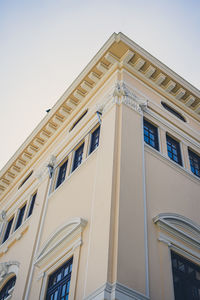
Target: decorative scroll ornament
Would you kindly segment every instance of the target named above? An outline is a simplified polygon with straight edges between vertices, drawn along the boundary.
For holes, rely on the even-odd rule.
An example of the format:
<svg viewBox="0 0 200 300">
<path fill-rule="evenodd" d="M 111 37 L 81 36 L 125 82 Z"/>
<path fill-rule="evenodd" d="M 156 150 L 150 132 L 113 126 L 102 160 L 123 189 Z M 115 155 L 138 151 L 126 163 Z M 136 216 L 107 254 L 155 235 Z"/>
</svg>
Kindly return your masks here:
<svg viewBox="0 0 200 300">
<path fill-rule="evenodd" d="M 47 173 L 49 173 L 49 177 L 51 178 L 53 174 L 54 168 L 56 164 L 56 157 L 53 155 L 51 155 L 49 159 L 39 170 L 36 174 L 36 177 L 40 180 L 41 180 L 45 177 Z"/>
<path fill-rule="evenodd" d="M 142 99 L 137 96 L 134 92 L 130 90 L 124 82 L 117 82 L 114 89 L 113 95 L 114 99 L 114 103 L 120 104 L 123 103 L 130 107 L 136 111 L 137 111 L 140 113 L 147 107 L 147 103 L 148 103 L 147 99 Z"/>
<path fill-rule="evenodd" d="M 8 262 L 0 263 L 0 281 L 7 275 L 11 272 L 13 268 L 12 269 L 13 265 L 15 268 L 15 266 L 19 267 L 19 263 L 16 261 L 10 261 Z"/>
<path fill-rule="evenodd" d="M 1 212 L 0 210 L 0 223 L 4 222 L 5 220 L 6 222 L 6 211 L 2 210 Z"/>
</svg>

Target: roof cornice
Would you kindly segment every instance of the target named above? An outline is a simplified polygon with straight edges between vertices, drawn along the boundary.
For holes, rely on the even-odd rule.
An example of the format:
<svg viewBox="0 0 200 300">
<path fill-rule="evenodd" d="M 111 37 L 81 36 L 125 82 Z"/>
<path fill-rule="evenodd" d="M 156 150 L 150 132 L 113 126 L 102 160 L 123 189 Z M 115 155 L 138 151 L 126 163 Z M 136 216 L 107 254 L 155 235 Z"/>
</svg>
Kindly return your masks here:
<svg viewBox="0 0 200 300">
<path fill-rule="evenodd" d="M 116 68 L 125 68 L 135 76 L 154 89 L 169 100 L 183 109 L 192 116 L 199 121 L 200 119 L 200 91 L 186 81 L 123 34 L 121 33 L 113 34 L 75 80 L 63 94 L 50 111 L 16 152 L 0 172 L 0 196 L 4 197 L 12 187 L 19 180 L 35 161 L 44 150 L 47 145 L 52 142 L 59 132 L 71 119 L 94 93 L 103 83 L 107 77 L 111 75 Z"/>
</svg>

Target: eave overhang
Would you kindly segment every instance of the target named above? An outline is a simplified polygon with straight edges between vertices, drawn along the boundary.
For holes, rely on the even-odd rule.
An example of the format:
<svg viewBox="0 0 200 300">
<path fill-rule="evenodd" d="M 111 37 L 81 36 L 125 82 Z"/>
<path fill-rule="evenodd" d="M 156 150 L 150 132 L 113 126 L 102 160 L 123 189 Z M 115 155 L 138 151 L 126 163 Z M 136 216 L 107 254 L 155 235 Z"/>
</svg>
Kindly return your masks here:
<svg viewBox="0 0 200 300">
<path fill-rule="evenodd" d="M 200 121 L 200 91 L 186 81 L 127 37 L 121 33 L 114 33 L 86 67 L 66 91 L 57 102 L 51 110 L 12 157 L 0 172 L 0 195 L 2 199 L 17 182 L 23 177 L 25 173 L 36 160 L 40 154 L 44 152 L 46 148 L 73 117 L 92 96 L 108 77 L 117 69 L 125 69 L 141 80 L 156 91 L 192 116 L 196 120 Z"/>
</svg>

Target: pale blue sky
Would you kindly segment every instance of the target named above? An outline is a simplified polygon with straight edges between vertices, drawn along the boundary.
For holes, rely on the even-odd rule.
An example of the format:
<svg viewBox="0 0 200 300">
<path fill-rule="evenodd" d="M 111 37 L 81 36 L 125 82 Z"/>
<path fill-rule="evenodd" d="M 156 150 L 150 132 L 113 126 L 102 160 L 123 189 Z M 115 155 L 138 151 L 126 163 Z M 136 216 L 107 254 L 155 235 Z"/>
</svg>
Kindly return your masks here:
<svg viewBox="0 0 200 300">
<path fill-rule="evenodd" d="M 0 100 L 1 108 L 0 113 L 1 137 L 2 143 L 0 149 L 0 170 L 45 115 L 45 110 L 52 107 L 58 99 L 110 36 L 114 32 L 122 32 L 195 86 L 200 89 L 200 0 L 181 1 L 175 0 L 162 1 L 144 0 L 139 1 L 131 0 L 100 1 L 34 0 L 0 0 Z"/>
</svg>

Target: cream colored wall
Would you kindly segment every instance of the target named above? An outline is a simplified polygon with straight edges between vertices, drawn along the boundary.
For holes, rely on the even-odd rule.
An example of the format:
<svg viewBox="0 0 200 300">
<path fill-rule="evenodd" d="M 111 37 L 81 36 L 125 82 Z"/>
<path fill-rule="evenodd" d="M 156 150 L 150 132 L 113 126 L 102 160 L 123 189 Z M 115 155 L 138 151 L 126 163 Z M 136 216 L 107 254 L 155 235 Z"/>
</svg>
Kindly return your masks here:
<svg viewBox="0 0 200 300">
<path fill-rule="evenodd" d="M 142 115 L 123 104 L 114 104 L 102 116 L 100 143 L 98 149 L 89 156 L 84 152 L 83 163 L 70 175 L 66 179 L 55 191 L 52 190 L 48 200 L 47 210 L 36 257 L 44 244 L 56 229 L 69 219 L 80 216 L 88 222 L 83 232 L 79 261 L 77 265 L 76 289 L 75 300 L 83 299 L 108 281 L 112 283 L 117 281 L 145 295 L 145 278 L 144 207 L 142 156 Z M 187 151 L 188 146 L 199 152 L 196 132 L 200 129 L 200 125 L 189 116 L 185 116 L 189 123 L 185 124 L 161 108 L 160 101 L 164 99 L 126 72 L 121 71 L 113 75 L 87 103 L 82 103 L 82 108 L 78 111 L 77 118 L 87 106 L 89 112 L 72 131 L 68 132 L 72 124 L 63 124 L 61 132 L 41 155 L 32 167 L 35 173 L 33 177 L 17 192 L 17 185 L 6 198 L 2 204 L 2 208 L 9 206 L 11 213 L 18 205 L 26 190 L 28 195 L 34 184 L 38 191 L 36 203 L 33 214 L 30 219 L 26 221 L 29 227 L 23 236 L 2 256 L 1 261 L 15 260 L 20 262 L 19 272 L 14 293 L 14 299 L 23 299 L 24 287 L 31 265 L 31 259 L 37 237 L 38 227 L 48 187 L 48 173 L 44 174 L 42 181 L 35 180 L 35 174 L 44 170 L 51 154 L 55 154 L 58 164 L 69 152 L 72 163 L 72 150 L 80 141 L 98 122 L 96 114 L 96 104 L 108 100 L 108 94 L 117 80 L 123 80 L 130 86 L 143 94 L 150 99 L 149 108 L 144 116 L 159 127 L 159 131 L 161 154 L 145 145 L 145 156 L 149 257 L 150 299 L 173 299 L 173 292 L 169 249 L 167 245 L 158 243 L 158 229 L 151 219 L 160 213 L 169 212 L 181 214 L 200 224 L 199 209 L 199 179 L 190 173 Z M 167 158 L 165 132 L 168 131 L 183 143 L 182 149 L 186 169 L 181 168 Z M 50 268 L 51 259 L 41 265 L 35 266 L 32 279 L 29 299 L 39 299 L 44 282 L 41 272 Z M 180 133 L 174 132 L 168 123 L 179 128 Z M 159 118 L 155 119 L 152 110 Z M 10 201 L 12 205 L 5 204 Z M 88 144 L 89 135 L 86 139 Z M 60 253 L 65 249 L 61 248 Z"/>
</svg>

